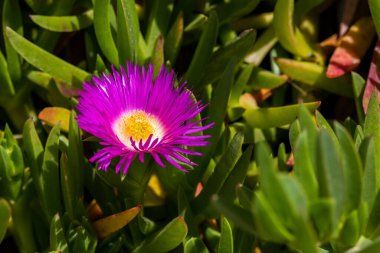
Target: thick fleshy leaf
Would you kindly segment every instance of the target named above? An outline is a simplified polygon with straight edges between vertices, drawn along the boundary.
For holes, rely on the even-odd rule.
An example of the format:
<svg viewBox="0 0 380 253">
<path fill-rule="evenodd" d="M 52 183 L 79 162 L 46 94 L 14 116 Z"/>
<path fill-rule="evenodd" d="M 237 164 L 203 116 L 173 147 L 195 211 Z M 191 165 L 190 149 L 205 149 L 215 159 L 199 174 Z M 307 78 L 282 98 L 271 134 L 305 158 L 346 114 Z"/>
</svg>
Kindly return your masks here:
<svg viewBox="0 0 380 253">
<path fill-rule="evenodd" d="M 23 34 L 22 15 L 21 10 L 19 5 L 19 1 L 5 0 L 3 8 L 3 28 L 4 40 L 8 69 L 4 74 L 4 75 L 8 72 L 13 82 L 17 83 L 20 82 L 22 73 L 21 64 L 21 59 L 17 53 L 11 45 L 6 35 L 5 27 L 8 26 L 10 27 L 18 33 L 22 35 Z M 1 69 L 0 73 L 3 73 Z"/>
<path fill-rule="evenodd" d="M 173 66 L 174 63 L 180 50 L 182 40 L 184 29 L 184 18 L 182 13 L 180 13 L 170 29 L 165 39 L 164 51 L 165 55 L 165 59 L 169 60 Z"/>
<path fill-rule="evenodd" d="M 201 193 L 194 202 L 194 209 L 199 213 L 205 208 L 210 201 L 212 195 L 218 193 L 220 189 L 222 189 L 224 182 L 226 181 L 234 166 L 242 154 L 241 147 L 243 143 L 243 139 L 244 137 L 242 133 L 239 132 L 235 134 L 223 156 L 219 161 L 214 170 L 214 172 L 208 179 Z"/>
<path fill-rule="evenodd" d="M 57 250 L 57 252 L 68 253 L 69 253 L 69 247 L 66 240 L 65 234 L 59 214 L 56 214 L 51 222 L 50 229 L 50 250 L 52 251 Z"/>
<path fill-rule="evenodd" d="M 104 54 L 111 63 L 117 66 L 119 62 L 119 58 L 117 49 L 112 35 L 110 23 L 110 11 L 113 11 L 110 4 L 110 0 L 94 0 L 94 27 L 96 36 L 100 47 Z"/>
<path fill-rule="evenodd" d="M 216 11 L 219 18 L 220 16 L 220 23 L 223 24 L 230 21 L 240 17 L 244 16 L 249 13 L 256 8 L 257 5 L 259 4 L 260 0 L 235 0 L 235 1 L 224 3 L 217 6 Z"/>
<path fill-rule="evenodd" d="M 283 221 L 277 214 L 273 209 L 268 201 L 264 196 L 263 192 L 259 192 L 255 194 L 255 204 L 253 208 L 253 214 L 256 228 L 259 235 L 261 239 L 273 241 L 273 242 L 284 243 L 284 242 L 294 240 L 293 236 L 284 226 Z"/>
<path fill-rule="evenodd" d="M 245 58 L 245 62 L 254 64 L 258 66 L 259 65 L 260 65 L 263 60 L 268 53 L 276 43 L 277 43 L 278 39 L 275 33 L 274 28 L 273 26 L 270 26 L 259 36 L 252 50 Z"/>
<path fill-rule="evenodd" d="M 285 84 L 288 79 L 287 76 L 281 75 L 276 75 L 271 72 L 259 67 L 255 67 L 252 72 L 249 80 L 247 84 L 248 88 L 252 88 L 253 90 L 266 89 L 274 89 L 284 84 Z"/>
<path fill-rule="evenodd" d="M 266 28 L 273 23 L 273 12 L 266 12 L 264 13 L 247 17 L 236 21 L 232 23 L 232 28 L 238 31 L 241 31 L 247 29 L 261 29 Z"/>
<path fill-rule="evenodd" d="M 295 164 L 294 168 L 295 174 L 298 179 L 303 186 L 305 191 L 307 193 L 309 200 L 315 199 L 318 195 L 318 185 L 316 177 L 316 166 L 312 160 L 312 156 L 315 156 L 309 148 L 310 140 L 307 132 L 303 131 L 298 137 L 295 147 L 294 152 L 294 160 Z"/>
<path fill-rule="evenodd" d="M 4 102 L 0 102 L 1 106 L 5 106 L 5 103 L 4 103 L 6 99 L 8 99 L 15 94 L 15 90 L 12 82 L 11 79 L 10 75 L 8 71 L 8 65 L 6 60 L 1 52 L 0 53 L 0 79 L 1 83 L 2 91 L 0 94 L 1 100 L 4 101 Z"/>
<path fill-rule="evenodd" d="M 141 210 L 141 206 L 137 206 L 122 212 L 118 213 L 112 215 L 98 220 L 93 223 L 93 227 L 99 238 L 105 238 L 115 232 L 119 230 L 125 226 L 133 220 L 138 214 Z"/>
<path fill-rule="evenodd" d="M 179 245 L 185 238 L 187 234 L 187 226 L 182 217 L 180 216 L 175 218 L 162 229 L 156 233 L 146 239 L 136 248 L 131 252 L 135 253 L 150 252 L 155 252 L 159 253 L 167 252 L 173 249 Z"/>
<path fill-rule="evenodd" d="M 368 49 L 372 42 L 376 33 L 374 25 L 371 17 L 363 17 L 356 22 L 350 29 L 346 35 L 342 37 L 340 44 L 335 50 L 331 58 L 326 72 L 326 76 L 330 78 L 334 78 L 339 77 L 357 68 L 360 63 L 361 59 L 364 55 Z"/>
<path fill-rule="evenodd" d="M 346 191 L 346 187 L 350 186 L 345 185 L 344 178 L 344 173 L 341 160 L 340 154 L 337 149 L 337 145 L 332 138 L 325 129 L 322 128 L 319 133 L 318 140 L 318 164 L 317 175 L 319 186 L 319 192 L 321 197 L 332 198 L 336 204 L 333 210 L 333 216 L 334 220 L 333 227 L 333 231 L 337 228 L 342 214 L 344 210 L 344 204 L 347 196 Z"/>
<path fill-rule="evenodd" d="M 303 36 L 299 29 L 295 26 L 293 18 L 294 8 L 294 0 L 278 0 L 275 7 L 274 14 L 274 26 L 275 32 L 282 46 L 286 49 L 292 53 L 305 58 L 311 56 L 312 50 L 305 38 Z"/>
<path fill-rule="evenodd" d="M 380 2 L 376 0 L 370 0 L 368 1 L 371 13 L 376 29 L 378 36 L 380 36 Z"/>
<path fill-rule="evenodd" d="M 156 41 L 155 44 L 154 51 L 153 49 L 152 57 L 151 61 L 154 67 L 154 77 L 157 77 L 158 73 L 159 74 L 161 67 L 164 63 L 164 40 L 162 36 L 159 36 Z"/>
<path fill-rule="evenodd" d="M 60 129 L 65 132 L 69 132 L 70 112 L 68 109 L 59 107 L 46 107 L 39 113 L 38 118 L 44 122 L 46 124 L 51 127 L 55 126 L 58 122 L 60 125 Z"/>
<path fill-rule="evenodd" d="M 216 41 L 218 29 L 218 17 L 215 12 L 211 12 L 206 24 L 204 28 L 193 57 L 191 61 L 190 65 L 186 73 L 185 78 L 191 86 L 200 88 L 199 86 L 201 77 L 200 72 L 201 74 L 208 63 L 213 51 L 214 46 Z"/>
<path fill-rule="evenodd" d="M 255 234 L 256 230 L 252 215 L 248 210 L 244 209 L 243 208 L 232 203 L 224 200 L 222 196 L 213 195 L 212 198 L 212 204 L 232 222 L 236 225 L 235 226 L 251 234 Z"/>
<path fill-rule="evenodd" d="M 23 131 L 23 149 L 25 150 L 31 169 L 31 175 L 33 179 L 36 189 L 40 197 L 42 197 L 42 183 L 40 177 L 44 151 L 43 147 L 39 138 L 32 119 L 28 119 L 25 123 Z"/>
<path fill-rule="evenodd" d="M 330 79 L 325 76 L 325 69 L 321 66 L 317 64 L 309 62 L 303 62 L 289 59 L 279 58 L 276 61 L 281 71 L 292 79 L 313 87 L 322 89 L 341 95 L 351 97 L 353 96 L 353 92 L 351 83 L 351 79 L 349 75 L 344 75 L 338 78 L 334 79 Z"/>
<path fill-rule="evenodd" d="M 231 226 L 226 218 L 223 217 L 221 220 L 221 234 L 219 243 L 218 248 L 218 252 L 223 253 L 232 253 L 234 248 L 233 243 L 233 236 Z"/>
<path fill-rule="evenodd" d="M 155 0 L 155 1 L 150 2 L 150 10 L 147 29 L 146 35 L 145 37 L 147 46 L 148 54 L 153 56 L 155 49 L 157 39 L 167 33 L 167 31 L 171 15 L 170 10 L 170 6 L 173 2 L 172 0 L 166 1 Z"/>
<path fill-rule="evenodd" d="M 8 203 L 5 199 L 0 199 L 0 243 L 2 242 L 6 233 L 11 216 L 11 208 Z"/>
<path fill-rule="evenodd" d="M 190 238 L 186 243 L 184 247 L 184 253 L 209 253 L 209 251 L 206 246 L 201 239 L 194 237 L 192 238 Z"/>
<path fill-rule="evenodd" d="M 362 96 L 365 84 L 365 80 L 358 74 L 354 72 L 352 72 L 352 80 L 354 95 L 356 110 L 358 117 L 359 122 L 362 124 L 364 120 L 363 110 L 362 103 Z M 364 94 L 363 97 L 364 98 Z M 364 103 L 364 99 L 363 100 Z"/>
<path fill-rule="evenodd" d="M 205 74 L 202 80 L 204 84 L 212 83 L 220 78 L 225 68 L 225 64 L 229 60 L 233 58 L 238 62 L 242 61 L 246 55 L 250 52 L 253 47 L 256 36 L 256 31 L 250 30 L 243 34 L 238 38 L 223 48 L 221 48 L 212 55 L 210 60 L 211 64 L 206 65 L 204 72 Z"/>
<path fill-rule="evenodd" d="M 347 213 L 359 208 L 361 200 L 362 188 L 362 164 L 358 153 L 356 149 L 353 141 L 350 135 L 347 131 L 341 124 L 335 123 L 335 128 L 336 134 L 340 143 L 340 147 L 342 156 L 342 166 L 344 174 L 345 185 L 350 186 L 346 190 L 346 194 L 345 209 Z"/>
<path fill-rule="evenodd" d="M 78 16 L 53 16 L 31 15 L 30 17 L 34 23 L 45 29 L 56 32 L 71 32 L 80 30 L 89 27 L 93 22 L 93 10 L 91 9 Z"/>
<path fill-rule="evenodd" d="M 219 194 L 224 197 L 224 199 L 228 201 L 232 201 L 235 200 L 236 196 L 236 186 L 243 183 L 246 176 L 247 172 L 249 166 L 253 148 L 254 147 L 250 146 L 244 152 L 239 159 L 225 181 L 221 189 L 220 190 Z"/>
<path fill-rule="evenodd" d="M 82 82 L 88 78 L 89 74 L 83 70 L 51 54 L 27 40 L 10 28 L 8 26 L 5 31 L 10 42 L 17 52 L 27 61 L 31 64 L 40 69 L 64 81 L 77 87 L 81 87 Z"/>
<path fill-rule="evenodd" d="M 297 105 L 292 105 L 279 107 L 263 108 L 247 109 L 243 114 L 244 119 L 246 120 L 249 125 L 255 128 L 265 128 L 278 127 L 292 123 L 296 118 L 298 114 L 301 104 L 295 104 Z M 316 110 L 320 104 L 320 102 L 310 102 L 303 105 L 311 111 Z"/>
<path fill-rule="evenodd" d="M 380 118 L 379 101 L 377 96 L 376 93 L 373 93 L 370 99 L 366 119 L 365 117 L 364 128 L 364 134 L 365 136 L 369 136 L 369 135 L 373 137 L 375 152 L 377 155 L 380 151 L 380 128 L 379 126 Z M 380 170 L 380 159 L 375 159 L 376 173 L 376 189 L 379 189 L 380 185 L 380 173 L 377 172 Z"/>
<path fill-rule="evenodd" d="M 57 212 L 62 212 L 61 198 L 60 195 L 59 165 L 59 160 L 58 156 L 59 148 L 59 143 L 60 127 L 58 123 L 57 125 L 53 127 L 49 135 L 45 146 L 45 150 L 43 158 L 41 177 L 43 197 L 43 203 L 46 209 L 46 213 L 49 221 L 52 219 Z"/>
<path fill-rule="evenodd" d="M 117 25 L 118 29 L 117 38 L 117 45 L 119 56 L 119 62 L 122 63 L 127 62 L 125 61 L 130 60 L 134 62 L 138 62 L 139 56 L 140 58 L 138 47 L 139 49 L 140 30 L 138 18 L 135 7 L 134 1 L 128 0 L 117 0 Z"/>
</svg>

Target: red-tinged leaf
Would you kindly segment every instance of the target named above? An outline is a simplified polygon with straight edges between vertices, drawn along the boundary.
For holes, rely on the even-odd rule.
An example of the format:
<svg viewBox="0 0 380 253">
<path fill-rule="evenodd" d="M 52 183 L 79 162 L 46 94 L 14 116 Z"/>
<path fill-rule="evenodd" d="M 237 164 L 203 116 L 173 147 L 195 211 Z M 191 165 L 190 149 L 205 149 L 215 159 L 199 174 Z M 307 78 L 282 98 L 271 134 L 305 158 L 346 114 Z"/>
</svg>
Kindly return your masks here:
<svg viewBox="0 0 380 253">
<path fill-rule="evenodd" d="M 54 126 L 59 122 L 60 122 L 60 129 L 65 132 L 69 131 L 70 112 L 68 109 L 59 107 L 46 107 L 39 113 L 38 118 L 42 121 L 49 126 L 53 127 Z"/>
<path fill-rule="evenodd" d="M 380 77 L 379 79 L 380 74 L 378 68 L 379 66 L 380 68 L 380 41 L 378 41 L 374 49 L 373 55 L 367 80 L 366 85 L 363 96 L 362 105 L 363 103 L 363 109 L 366 113 L 368 111 L 367 110 L 370 98 L 373 92 L 377 92 L 378 97 L 380 100 L 380 91 L 379 93 L 380 85 Z"/>
<path fill-rule="evenodd" d="M 94 222 L 93 225 L 94 229 L 96 232 L 99 238 L 104 238 L 113 233 L 119 230 L 125 226 L 137 216 L 137 215 L 141 210 L 141 206 L 137 206 L 130 209 L 124 211 L 101 219 Z"/>
<path fill-rule="evenodd" d="M 335 50 L 331 58 L 327 69 L 326 76 L 330 78 L 336 78 L 357 68 L 360 63 L 361 58 L 362 58 L 368 49 L 376 33 L 372 18 L 368 16 L 360 19 L 351 27 L 346 35 L 342 39 L 339 47 L 335 49 Z"/>
</svg>

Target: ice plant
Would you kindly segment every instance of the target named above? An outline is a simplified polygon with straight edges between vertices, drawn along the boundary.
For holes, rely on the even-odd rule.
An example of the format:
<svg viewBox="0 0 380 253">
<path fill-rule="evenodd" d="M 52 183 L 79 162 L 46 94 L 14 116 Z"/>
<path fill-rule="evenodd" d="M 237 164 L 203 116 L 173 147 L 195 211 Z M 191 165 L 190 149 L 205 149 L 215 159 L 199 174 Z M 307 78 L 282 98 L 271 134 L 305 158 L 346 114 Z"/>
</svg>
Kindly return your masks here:
<svg viewBox="0 0 380 253">
<path fill-rule="evenodd" d="M 111 74 L 102 74 L 100 78 L 93 76 L 93 83 L 89 82 L 84 83 L 79 99 L 77 120 L 80 127 L 89 133 L 101 139 L 100 143 L 103 147 L 89 160 L 97 163 L 99 169 L 107 170 L 113 158 L 119 158 L 115 168 L 117 174 L 121 169 L 125 174 L 133 159 L 137 156 L 141 162 L 144 162 L 144 154 L 150 154 L 156 163 L 165 168 L 165 165 L 161 158 L 163 158 L 180 170 L 186 171 L 180 163 L 196 165 L 184 155 L 201 155 L 201 153 L 190 150 L 184 146 L 204 146 L 208 144 L 207 139 L 209 135 L 193 135 L 211 127 L 212 123 L 202 127 L 203 120 L 195 120 L 195 118 L 205 107 L 200 101 L 196 102 L 184 83 L 175 87 L 176 79 L 173 71 L 168 72 L 163 68 L 154 80 L 153 75 L 153 69 L 152 64 L 147 68 L 129 63 L 126 68 L 120 67 L 120 72 L 113 68 Z"/>
</svg>

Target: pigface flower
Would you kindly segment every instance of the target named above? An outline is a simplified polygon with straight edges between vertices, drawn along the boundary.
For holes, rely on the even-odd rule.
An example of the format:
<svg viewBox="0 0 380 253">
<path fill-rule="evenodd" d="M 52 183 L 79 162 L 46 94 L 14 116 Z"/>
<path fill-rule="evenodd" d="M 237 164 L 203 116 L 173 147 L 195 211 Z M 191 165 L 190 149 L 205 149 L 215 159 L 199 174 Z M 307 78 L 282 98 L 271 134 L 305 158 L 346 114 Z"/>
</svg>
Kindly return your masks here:
<svg viewBox="0 0 380 253">
<path fill-rule="evenodd" d="M 117 174 L 121 169 L 125 174 L 133 159 L 138 156 L 140 161 L 144 163 L 144 154 L 150 154 L 158 165 L 165 167 L 162 158 L 179 169 L 185 171 L 179 162 L 191 165 L 196 165 L 183 155 L 201 155 L 200 153 L 186 149 L 185 146 L 204 146 L 209 143 L 205 140 L 211 136 L 203 135 L 193 135 L 211 127 L 212 124 L 201 126 L 202 120 L 195 121 L 194 118 L 206 107 L 199 102 L 195 102 L 190 91 L 182 83 L 178 87 L 174 86 L 176 81 L 173 71 L 167 72 L 162 68 L 156 79 L 153 78 L 153 68 L 151 64 L 148 69 L 128 63 L 125 71 L 122 66 L 119 73 L 113 67 L 111 75 L 102 74 L 100 78 L 93 76 L 93 84 L 89 82 L 84 83 L 79 99 L 77 120 L 80 127 L 84 130 L 100 139 L 102 147 L 89 161 L 98 163 L 98 169 L 107 170 L 113 158 L 119 158 L 115 168 Z"/>
</svg>

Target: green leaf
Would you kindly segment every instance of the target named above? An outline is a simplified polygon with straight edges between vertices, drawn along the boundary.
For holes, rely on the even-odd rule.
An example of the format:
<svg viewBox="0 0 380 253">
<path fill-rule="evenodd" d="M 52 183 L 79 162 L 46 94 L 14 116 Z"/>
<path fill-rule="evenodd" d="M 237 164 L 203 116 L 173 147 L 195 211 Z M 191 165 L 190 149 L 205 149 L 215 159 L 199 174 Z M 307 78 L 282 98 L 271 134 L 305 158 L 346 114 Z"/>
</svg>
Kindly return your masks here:
<svg viewBox="0 0 380 253">
<path fill-rule="evenodd" d="M 51 222 L 50 229 L 50 250 L 53 251 L 57 250 L 56 251 L 64 253 L 69 253 L 69 249 L 65 235 L 65 234 L 59 214 L 57 213 L 53 218 Z"/>
<path fill-rule="evenodd" d="M 363 162 L 364 171 L 363 174 L 363 183 L 362 196 L 363 202 L 367 205 L 367 209 L 369 213 L 372 208 L 376 195 L 376 191 L 377 187 L 376 182 L 376 175 L 377 171 L 376 166 L 377 153 L 375 151 L 375 147 L 373 138 L 365 138 L 362 142 L 359 149 L 361 158 Z"/>
<path fill-rule="evenodd" d="M 283 58 L 279 58 L 275 60 L 281 71 L 292 79 L 300 82 L 311 87 L 318 88 L 341 95 L 349 97 L 353 97 L 353 89 L 351 83 L 351 79 L 349 75 L 344 75 L 338 78 L 331 79 L 326 77 L 324 67 L 321 66 L 315 63 L 298 61 Z"/>
<path fill-rule="evenodd" d="M 346 188 L 344 180 L 344 173 L 341 161 L 341 156 L 337 149 L 337 147 L 332 138 L 325 129 L 322 128 L 319 133 L 318 140 L 318 165 L 317 176 L 319 184 L 319 191 L 321 197 L 332 198 L 336 204 L 333 211 L 334 223 L 334 229 L 337 229 L 344 207 L 345 202 L 346 198 Z"/>
<path fill-rule="evenodd" d="M 302 105 L 301 104 L 292 105 L 279 107 L 262 108 L 248 109 L 244 112 L 243 117 L 251 127 L 258 128 L 267 128 L 278 127 L 292 123 L 296 118 L 298 114 L 299 110 Z M 320 102 L 310 102 L 303 105 L 310 110 L 313 111 L 320 105 Z"/>
<path fill-rule="evenodd" d="M 294 24 L 293 16 L 294 8 L 294 0 L 278 0 L 275 7 L 274 14 L 274 18 L 273 25 L 274 23 L 275 32 L 282 46 L 289 51 L 294 54 L 301 57 L 305 58 L 311 56 L 312 50 L 298 28 Z"/>
<path fill-rule="evenodd" d="M 43 147 L 41 143 L 35 128 L 34 123 L 32 119 L 28 119 L 25 123 L 23 133 L 23 149 L 25 150 L 28 161 L 31 168 L 31 178 L 32 176 L 37 191 L 40 197 L 42 196 L 42 184 L 40 176 L 42 171 L 41 167 L 42 167 L 43 156 L 44 152 Z"/>
<path fill-rule="evenodd" d="M 233 201 L 236 197 L 235 189 L 238 184 L 242 184 L 243 183 L 247 173 L 248 168 L 250 164 L 251 155 L 252 155 L 253 146 L 249 146 L 241 156 L 228 176 L 220 190 L 219 194 L 224 197 L 227 201 Z M 227 151 L 225 152 L 228 152 L 228 148 Z"/>
<path fill-rule="evenodd" d="M 257 40 L 251 52 L 246 56 L 245 61 L 248 63 L 255 64 L 253 65 L 259 66 L 265 57 L 275 44 L 277 43 L 278 39 L 275 33 L 273 26 L 269 26 L 261 35 Z"/>
<path fill-rule="evenodd" d="M 165 54 L 165 59 L 167 59 L 172 65 L 174 64 L 178 54 L 180 50 L 182 40 L 184 29 L 184 18 L 182 12 L 178 15 L 178 16 L 176 20 L 173 24 L 168 33 L 165 40 L 164 50 Z"/>
<path fill-rule="evenodd" d="M 275 211 L 271 206 L 268 200 L 262 192 L 255 192 L 255 204 L 253 207 L 253 213 L 255 225 L 259 237 L 264 240 L 268 240 L 274 242 L 283 243 L 289 241 L 291 241 L 295 239 L 291 233 L 286 229 L 284 225 L 284 221 L 279 217 Z"/>
<path fill-rule="evenodd" d="M 264 209 L 269 208 L 267 212 L 273 212 L 273 214 L 269 214 L 267 222 L 268 222 L 267 226 L 271 222 L 280 222 L 280 225 L 293 230 L 295 219 L 301 214 L 302 216 L 302 210 L 305 209 L 302 205 L 307 205 L 303 202 L 306 202 L 301 189 L 298 185 L 294 186 L 294 183 L 290 185 L 289 183 L 277 175 L 274 167 L 274 163 L 268 144 L 264 142 L 261 142 L 256 145 L 255 154 L 255 159 L 259 170 L 260 186 L 263 196 L 258 196 L 261 202 L 262 206 L 258 207 L 257 212 L 264 212 Z M 298 187 L 297 191 L 290 196 L 285 191 L 290 187 Z M 276 190 L 273 189 L 273 185 L 276 185 Z M 270 202 L 271 207 L 267 207 Z M 258 216 L 257 219 L 261 219 Z M 265 227 L 261 227 L 262 230 Z"/>
<path fill-rule="evenodd" d="M 218 17 L 215 12 L 211 12 L 207 22 L 204 28 L 193 57 L 184 79 L 187 80 L 189 85 L 194 87 L 199 88 L 201 77 L 200 73 L 202 73 L 207 64 L 208 64 L 212 54 L 214 46 L 216 42 L 218 30 Z"/>
<path fill-rule="evenodd" d="M 21 60 L 19 56 L 15 50 L 14 50 L 6 36 L 5 27 L 9 26 L 18 33 L 22 35 L 23 33 L 22 19 L 22 15 L 19 4 L 19 1 L 5 0 L 3 8 L 3 22 L 2 26 L 3 30 L 4 40 L 6 55 L 8 66 L 8 70 L 5 72 L 0 71 L 1 74 L 2 72 L 5 76 L 8 72 L 13 82 L 17 83 L 21 81 L 22 72 L 21 65 Z"/>
<path fill-rule="evenodd" d="M 17 33 L 7 26 L 6 31 L 7 37 L 14 48 L 23 58 L 31 64 L 40 69 L 64 81 L 77 87 L 81 87 L 83 81 L 88 78 L 89 74 L 83 70 L 82 70 L 51 54 L 27 40 Z"/>
<path fill-rule="evenodd" d="M 239 206 L 233 204 L 222 199 L 223 196 L 213 195 L 211 201 L 214 206 L 224 215 L 237 227 L 251 234 L 255 234 L 255 225 L 253 221 L 253 218 L 251 213 L 245 209 L 244 209 Z"/>
<path fill-rule="evenodd" d="M 0 95 L 1 99 L 0 103 L 2 106 L 6 106 L 6 100 L 15 95 L 15 91 L 10 75 L 8 71 L 8 65 L 2 53 L 0 51 L 0 79 L 2 91 Z"/>
<path fill-rule="evenodd" d="M 208 249 L 207 248 L 201 239 L 195 237 L 191 237 L 185 244 L 184 249 L 184 253 L 209 253 Z"/>
<path fill-rule="evenodd" d="M 373 206 L 368 219 L 367 226 L 364 234 L 370 238 L 376 238 L 380 233 L 380 192 L 378 192 L 375 199 Z"/>
<path fill-rule="evenodd" d="M 171 7 L 169 6 L 173 4 L 173 0 L 155 0 L 150 2 L 150 10 L 146 35 L 146 43 L 149 56 L 154 54 L 155 46 L 156 42 L 159 37 L 164 35 L 167 31 L 171 15 L 170 11 Z"/>
<path fill-rule="evenodd" d="M 353 89 L 355 101 L 356 110 L 358 117 L 360 123 L 362 124 L 364 120 L 364 119 L 361 95 L 362 95 L 365 85 L 365 80 L 358 74 L 354 72 L 352 72 L 352 79 Z"/>
<path fill-rule="evenodd" d="M 234 248 L 233 243 L 233 236 L 231 227 L 227 219 L 223 217 L 222 219 L 221 217 L 221 234 L 217 252 L 224 253 L 232 253 Z"/>
<path fill-rule="evenodd" d="M 58 123 L 51 131 L 48 137 L 45 148 L 43 159 L 41 175 L 42 189 L 43 195 L 44 197 L 43 202 L 46 209 L 46 213 L 49 221 L 53 218 L 56 213 L 62 211 L 60 193 L 60 186 L 58 160 L 58 153 L 59 141 L 60 127 Z"/>
<path fill-rule="evenodd" d="M 131 0 L 117 0 L 117 25 L 118 29 L 117 36 L 117 46 L 119 54 L 119 62 L 122 63 L 127 62 L 125 61 L 130 60 L 137 63 L 139 58 L 138 51 L 140 31 L 139 23 L 138 18 L 135 7 L 135 2 Z"/>
<path fill-rule="evenodd" d="M 223 74 L 223 76 L 214 90 L 214 93 L 211 101 L 209 107 L 208 115 L 210 115 L 210 119 L 205 122 L 205 125 L 212 123 L 215 123 L 211 129 L 205 131 L 205 133 L 211 135 L 211 138 L 209 139 L 210 145 L 204 148 L 202 152 L 205 154 L 204 158 L 200 161 L 201 166 L 207 166 L 209 161 L 208 157 L 212 155 L 211 153 L 217 146 L 220 135 L 222 130 L 230 92 L 233 81 L 234 66 L 235 68 L 234 62 L 230 61 L 227 66 Z M 194 182 L 198 183 L 202 174 L 202 171 L 197 170 L 193 175 L 188 177 L 188 180 Z"/>
<path fill-rule="evenodd" d="M 97 239 L 95 234 L 92 228 L 90 223 L 88 222 L 87 218 L 83 217 L 81 226 L 72 227 L 69 231 L 68 233 L 70 249 L 70 252 L 72 252 L 95 253 L 96 248 L 97 244 Z"/>
<path fill-rule="evenodd" d="M 242 153 L 241 149 L 243 142 L 244 137 L 242 133 L 237 132 L 230 143 L 222 158 L 220 159 L 213 172 L 206 182 L 202 191 L 199 196 L 195 200 L 193 206 L 195 210 L 199 213 L 205 209 L 210 200 L 212 195 L 218 193 L 222 188 L 224 183 L 227 179 Z"/>
<path fill-rule="evenodd" d="M 372 241 L 362 238 L 360 238 L 365 240 L 359 240 L 359 242 L 351 249 L 345 252 L 348 253 L 375 253 L 379 252 L 380 248 L 380 239 L 379 237 Z"/>
<path fill-rule="evenodd" d="M 311 200 L 315 199 L 318 195 L 318 184 L 316 176 L 316 172 L 317 168 L 316 165 L 312 161 L 312 157 L 315 156 L 310 149 L 313 147 L 309 145 L 310 143 L 310 137 L 306 131 L 303 131 L 299 136 L 296 143 L 294 151 L 294 160 L 295 164 L 294 168 L 295 174 L 298 179 L 302 185 L 309 199 Z"/>
<path fill-rule="evenodd" d="M 120 65 L 119 64 L 119 58 L 117 49 L 112 35 L 110 23 L 110 11 L 113 11 L 110 4 L 110 0 L 94 0 L 93 7 L 94 5 L 94 27 L 97 40 L 102 51 L 109 61 L 116 66 Z"/>
<path fill-rule="evenodd" d="M 85 28 L 89 27 L 93 22 L 93 10 L 91 9 L 78 16 L 52 16 L 34 15 L 30 15 L 30 17 L 34 23 L 47 30 L 55 32 L 69 32 L 78 31 Z"/>
<path fill-rule="evenodd" d="M 219 4 L 215 9 L 217 14 L 220 19 L 220 24 L 223 24 L 236 19 L 240 17 L 244 16 L 254 10 L 258 4 L 259 4 L 260 0 L 235 0 L 235 1 Z"/>
<path fill-rule="evenodd" d="M 318 233 L 318 237 L 319 237 L 321 241 L 327 241 L 331 237 L 334 232 L 336 227 L 334 214 L 334 210 L 336 207 L 336 202 L 331 198 L 319 198 L 311 203 L 309 208 L 311 217 Z"/>
<path fill-rule="evenodd" d="M 372 19 L 374 22 L 377 33 L 380 37 L 380 2 L 376 0 L 370 0 L 368 1 L 372 17 Z"/>
<path fill-rule="evenodd" d="M 338 243 L 345 247 L 349 246 L 350 247 L 354 246 L 355 244 L 358 240 L 361 234 L 361 226 L 360 221 L 358 215 L 358 211 L 356 210 L 349 215 L 344 224 L 343 227 L 340 232 Z"/>
<path fill-rule="evenodd" d="M 265 89 L 274 89 L 286 83 L 287 79 L 288 79 L 286 76 L 282 75 L 283 76 L 276 75 L 271 72 L 266 70 L 259 67 L 255 67 L 257 68 L 254 68 L 250 77 L 247 83 L 248 87 L 254 90 Z"/>
<path fill-rule="evenodd" d="M 11 218 L 11 208 L 8 203 L 5 199 L 0 199 L 0 243 L 2 242 L 6 233 L 8 226 L 8 224 Z"/>
<path fill-rule="evenodd" d="M 175 218 L 162 229 L 156 233 L 146 239 L 136 248 L 132 251 L 133 253 L 148 252 L 153 252 L 158 253 L 163 252 L 167 252 L 173 249 L 179 245 L 183 241 L 187 234 L 187 226 L 183 219 L 179 216 L 179 217 Z"/>
<path fill-rule="evenodd" d="M 76 118 L 76 114 L 74 110 L 72 110 L 70 115 L 69 128 L 69 147 L 67 155 L 68 161 L 68 167 L 67 176 L 68 184 L 67 186 L 71 188 L 73 195 L 72 193 L 71 197 L 77 200 L 83 195 L 83 179 L 84 157 L 83 145 L 82 143 L 80 129 L 75 118 Z"/>
<path fill-rule="evenodd" d="M 137 206 L 127 210 L 102 218 L 94 222 L 92 225 L 97 235 L 100 239 L 103 239 L 109 236 L 113 233 L 121 229 L 131 222 L 139 213 L 141 210 L 141 206 Z"/>
<path fill-rule="evenodd" d="M 347 186 L 346 191 L 346 202 L 345 207 L 347 214 L 358 208 L 361 202 L 362 188 L 362 166 L 361 162 L 360 157 L 355 147 L 355 145 L 350 135 L 346 129 L 341 125 L 339 123 L 335 123 L 336 134 L 340 143 L 340 146 L 342 158 L 342 166 L 344 174 L 345 184 Z"/>
<path fill-rule="evenodd" d="M 193 19 L 188 23 L 184 29 L 184 32 L 190 32 L 195 30 L 201 27 L 207 22 L 208 18 L 207 16 L 201 13 L 197 14 L 195 14 Z"/>
<path fill-rule="evenodd" d="M 152 57 L 151 61 L 154 67 L 154 75 L 152 76 L 157 77 L 158 75 L 160 70 L 164 63 L 164 40 L 162 36 L 159 36 L 156 41 L 154 51 L 153 49 Z"/>
<path fill-rule="evenodd" d="M 241 62 L 244 58 L 253 47 L 256 36 L 256 31 L 250 30 L 241 35 L 241 36 L 231 43 L 225 47 L 220 49 L 214 53 L 212 55 L 210 59 L 211 64 L 206 65 L 204 71 L 205 75 L 203 76 L 202 83 L 205 84 L 212 83 L 219 79 L 224 71 L 226 62 L 233 58 L 237 62 Z"/>
<path fill-rule="evenodd" d="M 380 153 L 380 116 L 379 103 L 376 92 L 374 92 L 371 96 L 368 107 L 367 113 L 364 124 L 364 135 L 366 136 L 370 135 L 373 136 L 375 153 L 378 154 Z M 375 161 L 376 171 L 376 189 L 378 190 L 380 186 L 380 159 L 376 157 Z"/>
<path fill-rule="evenodd" d="M 240 101 L 239 103 L 240 98 L 251 75 L 253 68 L 254 70 L 254 65 L 251 64 L 246 66 L 243 65 L 243 68 L 237 79 L 232 87 L 229 99 L 228 105 L 231 107 L 235 107 L 240 106 Z"/>
</svg>

